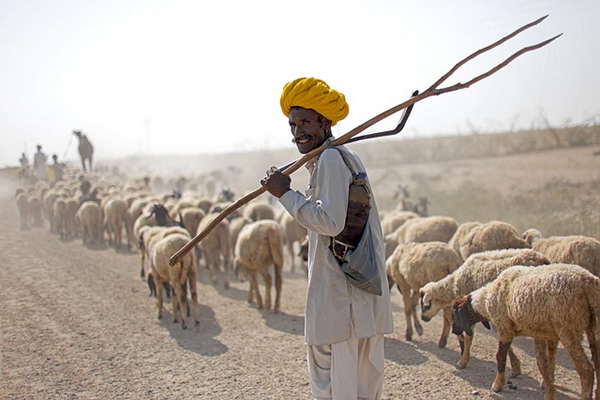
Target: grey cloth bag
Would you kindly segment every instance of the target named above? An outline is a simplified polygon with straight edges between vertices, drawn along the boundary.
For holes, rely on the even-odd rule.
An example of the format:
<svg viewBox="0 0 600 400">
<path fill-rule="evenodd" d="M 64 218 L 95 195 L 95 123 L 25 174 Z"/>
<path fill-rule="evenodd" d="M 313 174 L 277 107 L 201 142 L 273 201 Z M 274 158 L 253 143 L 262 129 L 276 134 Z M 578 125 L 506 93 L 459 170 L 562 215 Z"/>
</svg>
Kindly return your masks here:
<svg viewBox="0 0 600 400">
<path fill-rule="evenodd" d="M 337 258 L 340 268 L 352 285 L 369 293 L 382 296 L 382 281 L 377 263 L 377 254 L 372 238 L 371 229 L 367 221 L 361 240 L 355 249 L 350 249 L 346 252 L 345 259 L 342 261 Z"/>
</svg>

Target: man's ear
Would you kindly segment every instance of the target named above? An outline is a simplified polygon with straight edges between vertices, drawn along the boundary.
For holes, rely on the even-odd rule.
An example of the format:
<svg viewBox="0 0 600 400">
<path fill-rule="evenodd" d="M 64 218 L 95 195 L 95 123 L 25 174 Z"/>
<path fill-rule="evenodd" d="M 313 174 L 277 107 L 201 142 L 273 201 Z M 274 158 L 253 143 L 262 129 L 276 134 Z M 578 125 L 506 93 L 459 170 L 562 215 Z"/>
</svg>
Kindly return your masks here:
<svg viewBox="0 0 600 400">
<path fill-rule="evenodd" d="M 331 131 L 331 128 L 332 124 L 330 120 L 322 116 L 320 116 L 321 121 L 320 121 L 324 129 L 328 131 Z"/>
</svg>

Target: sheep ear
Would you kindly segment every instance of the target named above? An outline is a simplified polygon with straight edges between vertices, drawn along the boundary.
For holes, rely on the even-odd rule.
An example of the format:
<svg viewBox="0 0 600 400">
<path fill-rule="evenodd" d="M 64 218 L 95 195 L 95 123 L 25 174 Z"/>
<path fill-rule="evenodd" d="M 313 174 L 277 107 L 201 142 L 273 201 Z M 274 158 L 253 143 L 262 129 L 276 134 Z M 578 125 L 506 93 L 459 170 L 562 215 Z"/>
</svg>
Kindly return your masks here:
<svg viewBox="0 0 600 400">
<path fill-rule="evenodd" d="M 491 327 L 489 321 L 483 320 L 485 321 L 481 321 L 484 326 L 489 330 L 491 330 Z"/>
</svg>

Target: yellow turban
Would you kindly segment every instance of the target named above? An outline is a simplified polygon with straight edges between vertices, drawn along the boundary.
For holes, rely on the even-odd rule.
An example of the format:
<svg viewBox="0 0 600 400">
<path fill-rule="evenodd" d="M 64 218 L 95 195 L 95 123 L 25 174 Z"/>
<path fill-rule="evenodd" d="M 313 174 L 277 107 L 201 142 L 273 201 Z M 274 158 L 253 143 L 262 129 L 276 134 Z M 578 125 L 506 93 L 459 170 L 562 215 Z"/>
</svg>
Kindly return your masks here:
<svg viewBox="0 0 600 400">
<path fill-rule="evenodd" d="M 296 106 L 314 110 L 332 122 L 332 126 L 347 116 L 349 112 L 349 107 L 343 94 L 329 87 L 324 81 L 314 78 L 300 78 L 290 82 L 285 85 L 280 99 L 280 103 L 283 114 L 289 117 L 290 109 Z"/>
</svg>

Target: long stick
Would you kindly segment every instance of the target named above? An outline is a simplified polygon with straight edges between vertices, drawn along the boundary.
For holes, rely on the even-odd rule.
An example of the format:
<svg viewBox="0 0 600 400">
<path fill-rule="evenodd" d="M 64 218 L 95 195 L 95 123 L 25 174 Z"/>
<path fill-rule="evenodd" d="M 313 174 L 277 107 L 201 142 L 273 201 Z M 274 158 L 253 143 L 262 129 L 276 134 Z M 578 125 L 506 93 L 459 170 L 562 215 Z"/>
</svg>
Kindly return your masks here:
<svg viewBox="0 0 600 400">
<path fill-rule="evenodd" d="M 358 134 L 377 123 L 401 110 L 405 109 L 426 98 L 467 88 L 476 83 L 492 75 L 509 64 L 517 58 L 526 53 L 544 47 L 562 35 L 561 34 L 532 46 L 525 47 L 513 54 L 504 61 L 486 72 L 465 83 L 459 83 L 443 88 L 437 88 L 458 69 L 467 62 L 484 53 L 496 47 L 546 19 L 547 15 L 523 26 L 499 40 L 471 54 L 459 62 L 425 91 L 383 112 L 358 126 L 332 142 L 332 145 L 342 145 Z M 203 239 L 224 219 L 240 207 L 248 203 L 265 192 L 266 188 L 261 186 L 228 206 L 202 231 L 193 238 L 170 258 L 170 265 L 174 265 L 198 243 Z M 290 166 L 281 171 L 288 176 L 296 171 L 307 162 L 324 151 L 328 145 L 324 144 L 301 157 Z"/>
</svg>

